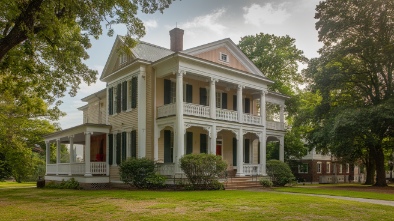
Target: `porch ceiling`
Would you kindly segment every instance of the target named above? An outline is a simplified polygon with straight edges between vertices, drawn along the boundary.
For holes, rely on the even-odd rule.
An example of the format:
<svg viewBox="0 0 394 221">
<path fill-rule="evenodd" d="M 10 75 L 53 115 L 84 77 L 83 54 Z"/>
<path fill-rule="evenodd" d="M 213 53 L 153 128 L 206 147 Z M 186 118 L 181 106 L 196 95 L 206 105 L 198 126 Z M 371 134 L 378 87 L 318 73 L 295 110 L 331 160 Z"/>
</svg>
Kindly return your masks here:
<svg viewBox="0 0 394 221">
<path fill-rule="evenodd" d="M 47 141 L 51 141 L 59 139 L 61 143 L 69 143 L 69 137 L 72 136 L 74 137 L 74 143 L 77 144 L 84 144 L 85 142 L 85 133 L 91 133 L 94 135 L 92 136 L 97 135 L 109 133 L 110 131 L 111 125 L 86 123 L 86 124 L 79 125 L 74 127 L 70 128 L 50 134 L 44 136 L 44 140 Z"/>
</svg>

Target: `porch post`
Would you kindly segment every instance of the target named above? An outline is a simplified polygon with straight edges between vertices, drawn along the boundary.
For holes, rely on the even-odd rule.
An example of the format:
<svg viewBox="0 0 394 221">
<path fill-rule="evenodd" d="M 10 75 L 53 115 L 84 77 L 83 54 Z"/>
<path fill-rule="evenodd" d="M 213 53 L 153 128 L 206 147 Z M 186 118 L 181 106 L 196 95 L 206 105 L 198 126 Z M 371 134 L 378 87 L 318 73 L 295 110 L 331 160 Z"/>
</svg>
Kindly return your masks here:
<svg viewBox="0 0 394 221">
<path fill-rule="evenodd" d="M 210 116 L 212 119 L 216 119 L 216 88 L 215 84 L 217 80 L 213 78 L 211 78 L 210 83 L 210 87 L 209 94 L 210 92 L 209 100 L 210 112 Z"/>
<path fill-rule="evenodd" d="M 85 176 L 87 177 L 92 176 L 91 171 L 90 153 L 91 145 L 91 136 L 92 132 L 85 132 L 85 165 Z"/>
<path fill-rule="evenodd" d="M 176 171 L 177 173 L 181 173 L 180 165 L 179 164 L 179 160 L 184 154 L 184 133 L 183 110 L 183 72 L 180 72 L 176 73 L 177 78 L 176 79 L 176 131 L 177 129 L 176 138 L 176 154 L 174 158 L 176 167 Z"/>
<path fill-rule="evenodd" d="M 279 140 L 280 140 L 279 155 L 279 160 L 283 162 L 284 162 L 284 136 L 281 136 Z"/>
<path fill-rule="evenodd" d="M 244 176 L 243 169 L 244 150 L 243 143 L 243 130 L 241 127 L 238 132 L 237 141 L 237 172 L 236 176 Z"/>
<path fill-rule="evenodd" d="M 46 176 L 48 173 L 48 164 L 50 164 L 50 141 L 45 141 L 46 145 Z"/>
<path fill-rule="evenodd" d="M 216 128 L 216 124 L 214 123 L 211 127 L 210 145 L 210 154 L 212 154 L 216 155 L 216 143 L 217 135 Z"/>
<path fill-rule="evenodd" d="M 238 85 L 237 90 L 237 108 L 238 122 L 241 123 L 243 122 L 243 116 L 242 99 L 242 85 Z"/>
<path fill-rule="evenodd" d="M 160 136 L 160 131 L 157 130 L 159 130 L 157 125 L 155 122 L 154 129 L 154 134 L 153 132 L 154 136 L 154 161 L 158 161 L 158 140 Z"/>
<path fill-rule="evenodd" d="M 263 132 L 264 133 L 261 133 L 259 137 L 260 147 L 260 156 L 261 172 L 262 175 L 264 176 L 268 175 L 266 173 L 266 132 L 264 127 Z"/>
<path fill-rule="evenodd" d="M 109 137 L 107 133 L 106 136 L 106 176 L 109 176 L 110 165 L 109 164 Z"/>
<path fill-rule="evenodd" d="M 70 146 L 69 149 L 70 147 L 69 154 L 69 162 L 70 168 L 69 175 L 72 175 L 72 168 L 71 164 L 72 164 L 74 160 L 73 161 L 74 153 L 74 147 L 73 149 L 74 143 L 74 136 L 72 135 L 70 136 L 69 137 Z"/>
<path fill-rule="evenodd" d="M 137 84 L 138 82 L 137 91 L 137 95 L 138 101 L 137 105 L 138 113 L 138 134 L 137 138 L 138 140 L 138 144 L 137 148 L 138 158 L 141 158 L 146 157 L 146 126 L 147 116 L 146 112 L 147 108 L 146 97 L 146 72 L 145 67 L 141 66 L 140 69 L 140 74 L 139 72 L 138 77 Z"/>
<path fill-rule="evenodd" d="M 281 125 L 282 129 L 281 127 L 282 131 L 284 128 L 284 109 L 285 105 L 281 104 L 283 105 L 280 105 L 280 121 Z"/>
<path fill-rule="evenodd" d="M 56 160 L 57 168 L 56 175 L 59 175 L 59 165 L 61 161 L 60 160 L 61 156 L 61 152 L 60 139 L 58 139 L 56 140 L 57 144 L 57 149 Z"/>
</svg>

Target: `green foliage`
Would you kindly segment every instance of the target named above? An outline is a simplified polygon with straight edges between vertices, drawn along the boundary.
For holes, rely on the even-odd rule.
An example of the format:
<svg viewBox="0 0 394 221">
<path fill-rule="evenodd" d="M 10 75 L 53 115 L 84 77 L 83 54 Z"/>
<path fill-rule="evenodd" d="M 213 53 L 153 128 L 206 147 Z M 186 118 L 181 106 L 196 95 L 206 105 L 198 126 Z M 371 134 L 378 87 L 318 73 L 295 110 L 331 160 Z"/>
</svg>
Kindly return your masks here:
<svg viewBox="0 0 394 221">
<path fill-rule="evenodd" d="M 227 163 L 219 156 L 214 155 L 210 154 L 191 154 L 185 155 L 180 159 L 180 165 L 182 170 L 185 174 L 187 178 L 193 189 L 223 189 L 223 186 L 218 183 L 218 178 L 226 172 L 227 167 Z"/>
<path fill-rule="evenodd" d="M 130 158 L 122 162 L 119 168 L 119 172 L 121 180 L 125 183 L 129 185 L 134 186 L 140 189 L 153 189 L 160 188 L 164 187 L 164 183 L 166 179 L 165 177 L 155 173 L 155 165 L 154 161 L 144 158 L 134 159 L 136 158 Z"/>
<path fill-rule="evenodd" d="M 50 181 L 49 183 L 45 185 L 46 188 L 61 189 L 83 189 L 80 186 L 79 182 L 74 179 L 75 178 L 71 178 L 67 181 L 63 180 L 59 183 L 53 182 L 55 181 Z"/>
<path fill-rule="evenodd" d="M 274 186 L 283 186 L 295 180 L 295 178 L 292 173 L 290 167 L 285 163 L 278 160 L 268 160 L 266 166 L 267 170 L 267 174 L 271 177 L 272 182 Z"/>
<path fill-rule="evenodd" d="M 269 180 L 262 178 L 263 179 L 259 179 L 261 180 L 259 181 L 262 186 L 264 187 L 268 187 L 268 188 L 273 186 L 273 182 Z"/>
</svg>

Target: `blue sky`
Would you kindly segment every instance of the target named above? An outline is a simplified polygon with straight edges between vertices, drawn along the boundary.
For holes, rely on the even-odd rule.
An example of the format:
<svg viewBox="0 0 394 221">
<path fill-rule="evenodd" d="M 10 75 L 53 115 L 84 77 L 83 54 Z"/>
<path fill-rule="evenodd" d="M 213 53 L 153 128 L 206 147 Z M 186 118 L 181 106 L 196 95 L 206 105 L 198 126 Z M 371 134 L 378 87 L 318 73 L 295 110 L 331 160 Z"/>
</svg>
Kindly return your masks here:
<svg viewBox="0 0 394 221">
<path fill-rule="evenodd" d="M 316 6 L 320 0 L 198 0 L 176 0 L 162 13 L 158 12 L 150 15 L 139 14 L 139 18 L 144 22 L 146 29 L 146 34 L 141 40 L 164 47 L 169 48 L 170 42 L 169 31 L 176 26 L 184 30 L 184 50 L 193 47 L 226 38 L 230 38 L 237 44 L 242 37 L 259 33 L 273 34 L 279 36 L 288 35 L 296 40 L 297 49 L 303 50 L 306 57 L 311 58 L 318 56 L 317 50 L 323 45 L 318 40 L 314 16 Z M 105 88 L 105 83 L 98 81 L 89 86 L 84 83 L 80 85 L 80 90 L 75 97 L 62 97 L 63 104 L 59 108 L 68 114 L 59 120 L 60 126 L 64 129 L 82 124 L 82 112 L 76 109 L 86 104 L 80 99 Z M 88 51 L 90 58 L 84 62 L 92 69 L 98 70 L 100 76 L 114 42 L 116 35 L 123 35 L 127 32 L 124 26 L 119 25 L 114 27 L 115 31 L 115 37 L 101 36 L 99 40 L 91 40 L 92 46 Z"/>
</svg>

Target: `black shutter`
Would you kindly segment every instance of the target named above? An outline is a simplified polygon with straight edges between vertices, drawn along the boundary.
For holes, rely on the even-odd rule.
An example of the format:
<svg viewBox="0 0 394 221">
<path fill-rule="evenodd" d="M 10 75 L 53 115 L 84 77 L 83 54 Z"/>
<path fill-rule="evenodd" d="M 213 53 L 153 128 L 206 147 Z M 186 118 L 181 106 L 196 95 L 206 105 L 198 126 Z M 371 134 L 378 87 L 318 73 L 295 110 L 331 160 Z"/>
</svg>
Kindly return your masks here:
<svg viewBox="0 0 394 221">
<path fill-rule="evenodd" d="M 113 115 L 113 87 L 111 87 L 110 89 L 109 87 L 108 94 L 108 111 L 109 115 Z"/>
<path fill-rule="evenodd" d="M 260 147 L 261 143 L 259 141 L 258 143 L 258 163 L 259 165 L 261 161 L 260 160 L 260 149 L 261 145 Z"/>
<path fill-rule="evenodd" d="M 237 95 L 233 95 L 233 110 L 236 111 L 237 111 Z"/>
<path fill-rule="evenodd" d="M 186 102 L 188 103 L 192 103 L 192 85 L 186 84 Z"/>
<path fill-rule="evenodd" d="M 108 154 L 109 161 L 109 165 L 112 165 L 113 163 L 113 134 L 108 134 L 108 138 L 109 150 L 109 156 Z"/>
<path fill-rule="evenodd" d="M 199 93 L 200 91 L 200 105 L 204 105 L 207 106 L 207 92 L 206 88 L 200 88 Z"/>
<path fill-rule="evenodd" d="M 233 138 L 233 166 L 236 166 L 237 164 L 237 140 L 234 136 Z"/>
<path fill-rule="evenodd" d="M 172 103 L 171 102 L 171 80 L 165 79 L 164 80 L 164 105 Z"/>
<path fill-rule="evenodd" d="M 121 112 L 121 91 L 122 93 L 121 88 L 121 83 L 119 83 L 117 87 L 116 102 L 117 107 L 116 108 L 116 112 L 119 113 Z"/>
<path fill-rule="evenodd" d="M 222 93 L 222 109 L 227 109 L 227 93 Z"/>
<path fill-rule="evenodd" d="M 126 132 L 122 132 L 122 139 L 121 152 L 122 158 L 121 156 L 122 162 L 125 161 L 127 156 L 126 155 L 126 150 L 127 144 L 126 146 L 127 138 L 127 134 Z"/>
<path fill-rule="evenodd" d="M 200 153 L 207 153 L 207 135 L 205 134 L 200 134 Z"/>
<path fill-rule="evenodd" d="M 192 154 L 193 150 L 193 133 L 191 132 L 186 132 L 186 154 Z"/>
<path fill-rule="evenodd" d="M 250 99 L 249 98 L 245 98 L 245 113 L 250 113 Z"/>
<path fill-rule="evenodd" d="M 127 81 L 124 81 L 122 84 L 122 109 L 123 111 L 127 110 Z"/>
<path fill-rule="evenodd" d="M 171 131 L 169 130 L 164 130 L 164 163 L 172 163 L 171 154 L 172 156 L 171 149 Z"/>
<path fill-rule="evenodd" d="M 136 108 L 137 106 L 137 102 L 138 86 L 138 81 L 137 77 L 133 77 L 132 80 L 132 87 L 131 104 L 131 108 Z"/>
<path fill-rule="evenodd" d="M 121 161 L 121 133 L 117 133 L 116 136 L 116 162 L 117 165 L 120 165 Z"/>
<path fill-rule="evenodd" d="M 132 158 L 136 158 L 137 157 L 137 153 L 136 155 L 137 152 L 136 150 L 137 144 L 137 139 L 136 139 L 137 137 L 136 130 L 132 130 L 134 131 L 131 131 L 131 143 L 130 145 L 131 149 L 130 153 Z"/>
<path fill-rule="evenodd" d="M 244 162 L 246 163 L 250 163 L 250 152 L 249 139 L 245 139 L 244 142 L 244 148 L 245 158 Z"/>
</svg>

